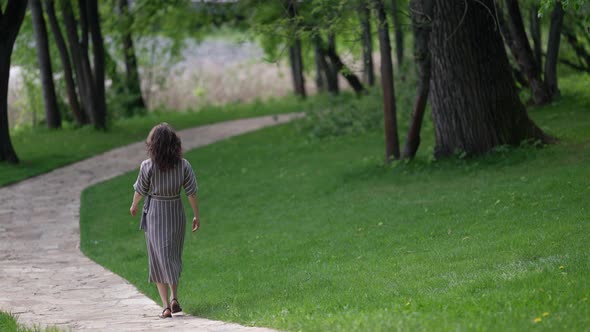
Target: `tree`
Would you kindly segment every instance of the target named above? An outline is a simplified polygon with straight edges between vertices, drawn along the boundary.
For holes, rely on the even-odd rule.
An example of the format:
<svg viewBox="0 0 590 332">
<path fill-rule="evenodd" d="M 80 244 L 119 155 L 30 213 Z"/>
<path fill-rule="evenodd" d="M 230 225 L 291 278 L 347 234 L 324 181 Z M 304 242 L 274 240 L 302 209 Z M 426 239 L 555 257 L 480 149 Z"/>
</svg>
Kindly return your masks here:
<svg viewBox="0 0 590 332">
<path fill-rule="evenodd" d="M 95 1 L 88 1 L 80 0 L 78 4 L 79 8 L 80 37 L 78 34 L 78 25 L 74 16 L 72 6 L 70 0 L 61 0 L 61 9 L 64 21 L 69 47 L 71 53 L 82 103 L 89 119 L 97 129 L 102 129 L 106 128 L 106 104 L 104 94 L 104 52 L 100 30 L 98 14 Z M 89 34 L 92 33 L 94 60 L 95 69 L 93 74 L 88 54 L 89 42 Z"/>
<path fill-rule="evenodd" d="M 95 114 L 95 126 L 99 129 L 106 129 L 106 118 L 107 112 L 105 94 L 105 60 L 103 40 L 100 25 L 100 20 L 97 0 L 87 0 L 88 6 L 87 10 L 89 30 L 92 39 L 93 61 L 94 68 L 91 74 L 94 79 L 94 85 L 96 89 L 96 98 L 95 102 L 96 107 Z M 85 0 L 80 0 L 80 2 L 84 2 Z"/>
<path fill-rule="evenodd" d="M 8 0 L 4 11 L 0 8 L 0 161 L 5 161 L 18 164 L 19 160 L 12 145 L 9 133 L 8 114 L 8 86 L 10 74 L 10 67 L 11 57 L 15 41 L 23 21 L 27 5 L 27 1 L 23 0 Z"/>
<path fill-rule="evenodd" d="M 364 80 L 367 85 L 372 86 L 375 84 L 375 79 L 373 61 L 372 52 L 373 54 L 373 39 L 371 30 L 370 13 L 370 9 L 368 5 L 365 0 L 360 0 L 358 7 L 359 18 L 361 29 L 363 52 Z"/>
<path fill-rule="evenodd" d="M 391 0 L 392 16 L 393 25 L 394 29 L 395 40 L 396 56 L 397 63 L 400 69 L 403 62 L 404 49 L 403 40 L 403 31 L 401 25 L 399 14 L 399 5 L 398 7 L 399 0 Z"/>
<path fill-rule="evenodd" d="M 432 59 L 432 74 L 430 95 L 435 133 L 435 157 L 441 157 L 457 153 L 472 155 L 486 152 L 501 144 L 518 145 L 525 140 L 537 140 L 544 143 L 553 142 L 552 138 L 548 136 L 530 120 L 519 98 L 501 37 L 496 27 L 496 22 L 489 9 L 494 7 L 494 0 L 467 0 L 459 5 L 455 2 L 435 1 L 433 9 L 433 23 L 430 39 L 430 47 Z"/>
<path fill-rule="evenodd" d="M 337 74 L 340 73 L 346 79 L 349 84 L 357 94 L 361 94 L 365 92 L 365 89 L 360 80 L 343 62 L 336 52 L 334 47 L 326 46 L 319 35 L 314 37 L 317 41 L 317 45 L 319 45 L 319 53 L 324 56 L 324 58 L 329 60 L 329 64 L 324 60 L 321 65 L 325 68 L 330 68 L 326 71 L 326 75 L 328 83 L 328 90 L 334 94 L 338 94 L 338 85 L 334 85 L 338 78 Z"/>
<path fill-rule="evenodd" d="M 373 5 L 375 9 L 378 27 L 381 62 L 381 79 L 383 95 L 384 109 L 385 153 L 386 162 L 390 162 L 392 158 L 399 159 L 400 155 L 397 128 L 396 110 L 394 85 L 393 68 L 391 54 L 391 46 L 389 36 L 387 20 L 384 5 L 382 0 L 373 0 Z"/>
<path fill-rule="evenodd" d="M 138 109 L 142 110 L 146 108 L 141 91 L 141 87 L 136 55 L 131 34 L 131 27 L 133 23 L 133 16 L 130 14 L 129 9 L 128 0 L 118 0 L 119 15 L 121 23 L 123 51 L 125 61 L 126 77 L 125 83 L 126 89 L 130 96 L 129 101 L 126 108 L 130 110 L 134 110 Z"/>
<path fill-rule="evenodd" d="M 40 73 L 47 127 L 55 129 L 61 127 L 61 118 L 57 104 L 57 100 L 53 78 L 53 73 L 51 65 L 47 33 L 42 6 L 40 0 L 30 0 L 30 6 L 32 19 L 37 48 L 37 55 Z"/>
<path fill-rule="evenodd" d="M 542 51 L 541 40 L 542 38 L 540 21 L 538 13 L 539 9 L 538 5 L 533 4 L 530 9 L 530 29 L 531 37 L 533 41 L 533 45 L 535 60 L 538 65 L 541 69 L 542 66 Z"/>
<path fill-rule="evenodd" d="M 296 0 L 288 0 L 287 6 L 287 10 L 289 18 L 292 22 L 295 34 L 289 46 L 289 56 L 291 68 L 295 94 L 302 97 L 306 96 L 304 76 L 303 75 L 303 62 L 301 52 L 301 39 L 298 37 L 296 32 L 298 27 L 297 20 L 297 4 Z"/>
<path fill-rule="evenodd" d="M 559 49 L 564 12 L 561 2 L 558 1 L 552 11 L 551 18 L 547 49 L 547 55 L 545 63 L 545 82 L 547 86 L 548 94 L 552 97 L 559 93 L 558 87 L 557 68 Z"/>
<path fill-rule="evenodd" d="M 58 51 L 63 71 L 64 78 L 68 103 L 73 114 L 75 120 L 78 125 L 83 125 L 88 123 L 88 119 L 83 111 L 82 111 L 79 103 L 73 76 L 72 68 L 66 44 L 56 16 L 54 0 L 47 0 L 45 3 L 45 7 L 49 23 Z"/>
<path fill-rule="evenodd" d="M 429 43 L 432 24 L 432 16 L 433 0 L 411 0 L 410 5 L 410 11 L 414 35 L 414 60 L 416 65 L 417 77 L 417 91 L 410 123 L 402 156 L 409 159 L 414 157 L 420 145 L 420 132 L 423 119 L 426 108 L 429 91 L 431 74 L 431 57 L 429 47 Z"/>
<path fill-rule="evenodd" d="M 535 61 L 525 30 L 519 5 L 517 0 L 506 0 L 506 4 L 508 13 L 509 21 L 510 33 L 512 41 L 509 45 L 513 54 L 528 80 L 530 84 L 534 104 L 539 105 L 544 104 L 551 100 L 547 87 L 541 78 L 540 64 Z"/>
</svg>

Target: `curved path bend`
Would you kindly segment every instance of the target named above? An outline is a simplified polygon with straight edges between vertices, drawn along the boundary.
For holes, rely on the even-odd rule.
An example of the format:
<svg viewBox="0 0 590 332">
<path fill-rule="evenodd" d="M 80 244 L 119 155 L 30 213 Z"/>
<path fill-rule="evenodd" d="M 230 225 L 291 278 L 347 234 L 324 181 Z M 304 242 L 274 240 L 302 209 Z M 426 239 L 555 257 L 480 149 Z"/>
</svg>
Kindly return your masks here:
<svg viewBox="0 0 590 332">
<path fill-rule="evenodd" d="M 163 320 L 156 317 L 161 310 L 159 305 L 141 293 L 127 281 L 84 256 L 79 249 L 79 216 L 81 192 L 89 186 L 138 168 L 145 155 L 143 141 L 107 152 L 10 186 L 0 188 L 0 309 L 18 316 L 19 322 L 29 325 L 53 325 L 76 331 L 159 331 L 169 327 L 176 331 L 271 331 L 267 329 L 245 327 L 235 324 L 209 320 L 186 315 Z M 231 121 L 179 131 L 184 150 L 188 150 L 268 126 L 284 123 L 301 116 L 297 113 Z"/>
</svg>

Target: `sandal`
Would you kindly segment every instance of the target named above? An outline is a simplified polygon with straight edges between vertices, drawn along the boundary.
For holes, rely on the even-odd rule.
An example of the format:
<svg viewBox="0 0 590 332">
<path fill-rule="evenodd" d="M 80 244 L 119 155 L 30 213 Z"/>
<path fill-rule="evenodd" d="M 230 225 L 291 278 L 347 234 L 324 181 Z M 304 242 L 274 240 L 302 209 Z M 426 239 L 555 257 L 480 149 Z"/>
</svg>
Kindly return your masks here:
<svg viewBox="0 0 590 332">
<path fill-rule="evenodd" d="M 182 311 L 182 309 L 179 304 L 178 300 L 175 298 L 174 297 L 171 301 L 171 309 L 172 307 L 171 313 L 177 313 Z"/>
<path fill-rule="evenodd" d="M 167 307 L 163 310 L 162 314 L 159 315 L 159 318 L 165 319 L 166 318 L 171 318 L 172 316 L 171 308 Z"/>
</svg>

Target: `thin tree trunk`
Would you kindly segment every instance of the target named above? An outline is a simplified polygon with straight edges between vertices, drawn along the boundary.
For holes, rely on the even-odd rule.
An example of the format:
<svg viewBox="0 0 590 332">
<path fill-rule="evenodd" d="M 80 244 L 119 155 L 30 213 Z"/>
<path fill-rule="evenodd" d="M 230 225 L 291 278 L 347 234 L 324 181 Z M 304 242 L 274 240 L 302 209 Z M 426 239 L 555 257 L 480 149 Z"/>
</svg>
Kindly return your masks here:
<svg viewBox="0 0 590 332">
<path fill-rule="evenodd" d="M 512 52 L 518 63 L 529 81 L 532 92 L 532 99 L 534 104 L 541 105 L 549 102 L 551 98 L 548 92 L 547 87 L 541 78 L 540 69 L 534 58 L 525 30 L 519 5 L 517 0 L 506 0 L 509 18 L 509 23 L 512 39 L 513 37 Z"/>
<path fill-rule="evenodd" d="M 577 56 L 585 65 L 581 66 L 578 66 L 577 70 L 583 70 L 587 71 L 588 69 L 583 68 L 590 68 L 590 54 L 582 45 L 578 40 L 576 36 L 572 31 L 566 29 L 562 32 L 565 37 L 567 41 L 575 52 Z"/>
<path fill-rule="evenodd" d="M 410 125 L 408 129 L 406 141 L 403 152 L 403 158 L 410 159 L 414 157 L 419 147 L 421 141 L 420 136 L 420 132 L 427 103 L 429 91 L 431 71 L 431 59 L 429 47 L 429 41 L 432 22 L 432 16 L 433 0 L 412 0 L 410 3 L 410 11 L 414 33 L 414 56 L 418 78 L 416 98 L 414 104 Z"/>
<path fill-rule="evenodd" d="M 25 16 L 27 1 L 17 0 L 8 0 L 4 12 L 2 12 L 2 7 L 0 7 L 0 161 L 5 161 L 11 163 L 18 163 L 19 160 L 11 142 L 9 131 L 8 116 L 8 89 L 10 74 L 10 67 L 11 57 L 15 41 Z"/>
<path fill-rule="evenodd" d="M 121 16 L 123 20 L 123 48 L 125 61 L 126 75 L 126 86 L 128 91 L 133 97 L 128 104 L 129 109 L 136 109 L 145 110 L 146 106 L 142 96 L 140 79 L 133 41 L 131 34 L 131 28 L 133 20 L 133 16 L 130 14 L 129 9 L 128 0 L 118 0 L 118 5 Z"/>
<path fill-rule="evenodd" d="M 342 67 L 338 67 L 338 64 L 333 62 L 330 56 L 329 59 L 326 75 L 328 77 L 329 85 L 329 91 L 334 94 L 339 94 L 340 88 L 339 90 L 339 85 L 338 74 Z M 327 50 L 326 54 L 336 54 L 337 56 L 336 45 L 335 35 L 333 32 L 329 32 L 327 38 Z"/>
<path fill-rule="evenodd" d="M 559 94 L 557 71 L 557 66 L 561 33 L 563 22 L 564 11 L 561 2 L 557 1 L 551 15 L 550 31 L 549 32 L 547 48 L 547 55 L 545 65 L 545 81 L 550 97 Z"/>
<path fill-rule="evenodd" d="M 105 92 L 105 62 L 104 47 L 100 23 L 97 0 L 87 0 L 88 4 L 88 22 L 92 43 L 94 70 L 93 77 L 96 90 L 96 99 L 95 103 L 96 109 L 95 127 L 98 129 L 106 129 L 106 116 L 107 114 Z"/>
<path fill-rule="evenodd" d="M 334 68 L 333 71 L 337 73 L 341 73 L 346 80 L 353 89 L 357 94 L 361 94 L 366 91 L 359 78 L 344 64 L 336 52 L 335 54 L 334 48 L 324 47 L 320 41 L 321 48 L 320 49 L 324 56 L 329 59 L 331 64 Z M 336 79 L 332 78 L 327 81 L 332 81 Z"/>
<path fill-rule="evenodd" d="M 373 60 L 372 54 L 373 52 L 373 42 L 371 29 L 370 14 L 370 9 L 368 5 L 365 0 L 360 0 L 358 10 L 359 14 L 359 18 L 361 29 L 363 50 L 364 80 L 366 84 L 370 86 L 374 86 L 375 82 L 375 78 Z"/>
<path fill-rule="evenodd" d="M 393 25 L 394 27 L 395 39 L 396 57 L 398 68 L 401 68 L 403 64 L 404 47 L 403 42 L 403 32 L 399 16 L 399 11 L 398 0 L 391 0 L 392 13 Z"/>
<path fill-rule="evenodd" d="M 326 92 L 326 81 L 325 74 L 327 65 L 323 54 L 321 48 L 320 42 L 316 37 L 313 42 L 314 46 L 314 55 L 316 67 L 316 84 L 318 92 Z"/>
<path fill-rule="evenodd" d="M 61 0 L 60 2 L 69 46 L 72 57 L 72 61 L 76 75 L 80 97 L 85 112 L 87 117 L 91 123 L 95 123 L 94 90 L 87 49 L 84 48 L 84 44 L 79 41 L 78 29 L 70 0 Z"/>
<path fill-rule="evenodd" d="M 303 73 L 303 64 L 301 52 L 301 41 L 299 37 L 295 36 L 294 39 L 289 47 L 289 55 L 295 94 L 302 97 L 306 97 L 305 85 Z M 290 19 L 294 21 L 294 29 L 297 30 L 295 19 L 297 16 L 297 0 L 287 0 L 287 11 Z"/>
<path fill-rule="evenodd" d="M 30 7 L 34 33 L 36 41 L 37 51 L 37 56 L 40 72 L 46 122 L 48 128 L 56 129 L 61 127 L 61 117 L 58 108 L 50 57 L 47 33 L 42 6 L 40 0 L 30 0 Z"/>
<path fill-rule="evenodd" d="M 384 109 L 385 153 L 386 162 L 389 163 L 393 157 L 395 159 L 400 159 L 400 153 L 397 126 L 395 96 L 394 86 L 393 67 L 391 53 L 391 47 L 389 35 L 387 19 L 383 2 L 382 0 L 372 0 L 375 8 L 378 27 L 381 62 L 381 79 L 383 95 Z"/>
<path fill-rule="evenodd" d="M 56 17 L 54 4 L 54 0 L 48 0 L 45 2 L 46 6 L 46 10 L 49 22 L 60 57 L 61 62 L 64 73 L 64 78 L 66 85 L 66 91 L 70 108 L 78 125 L 82 125 L 88 122 L 87 118 L 84 113 L 80 108 L 80 106 L 73 77 L 72 69 L 68 52 L 67 47 Z"/>
<path fill-rule="evenodd" d="M 535 4 L 531 5 L 530 18 L 530 28 L 531 36 L 533 41 L 533 45 L 535 60 L 539 68 L 542 68 L 542 38 L 541 31 L 540 22 L 538 14 L 539 7 Z"/>
<path fill-rule="evenodd" d="M 524 140 L 540 140 L 544 142 L 552 142 L 552 138 L 545 135 L 529 118 L 524 107 L 519 98 L 501 37 L 495 25 L 495 19 L 490 14 L 488 8 L 493 8 L 495 0 L 466 0 L 466 2 L 435 1 L 433 12 L 433 23 L 430 39 L 430 47 L 432 59 L 432 74 L 430 95 L 435 133 L 435 158 L 461 153 L 467 156 L 486 152 L 502 144 L 518 145 Z"/>
</svg>

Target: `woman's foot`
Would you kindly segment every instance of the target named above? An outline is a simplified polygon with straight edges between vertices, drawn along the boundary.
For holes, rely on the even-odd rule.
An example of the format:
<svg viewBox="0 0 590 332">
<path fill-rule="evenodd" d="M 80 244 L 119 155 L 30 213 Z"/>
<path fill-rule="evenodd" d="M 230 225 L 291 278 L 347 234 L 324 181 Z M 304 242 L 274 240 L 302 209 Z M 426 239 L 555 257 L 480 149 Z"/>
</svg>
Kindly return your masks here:
<svg viewBox="0 0 590 332">
<path fill-rule="evenodd" d="M 162 314 L 159 315 L 159 317 L 163 319 L 166 318 L 171 318 L 172 316 L 172 312 L 170 308 L 168 307 L 163 310 Z"/>
<path fill-rule="evenodd" d="M 177 313 L 182 311 L 182 309 L 179 304 L 178 300 L 175 298 L 174 297 L 171 301 L 171 309 L 172 307 L 171 313 Z"/>
</svg>

